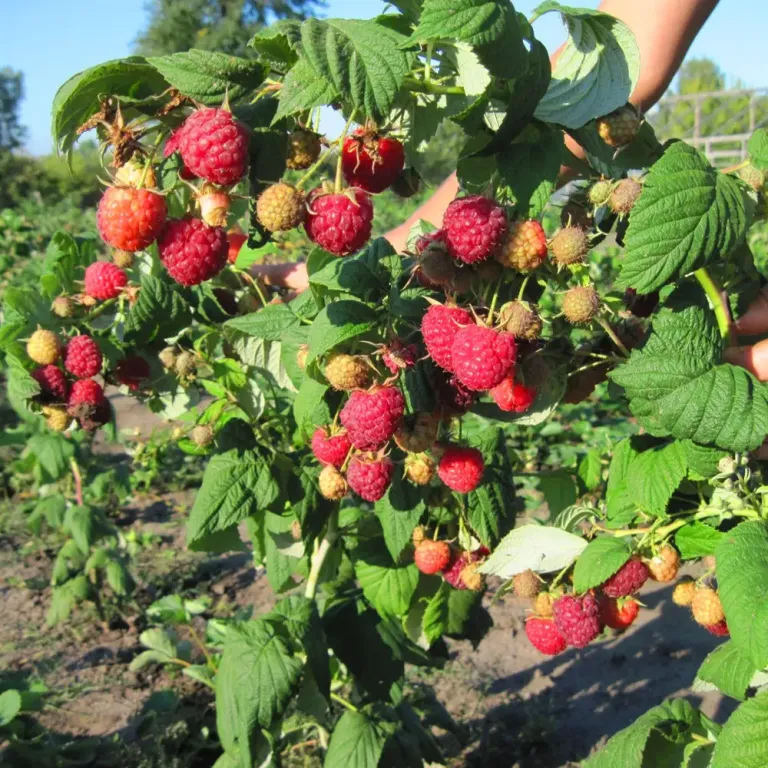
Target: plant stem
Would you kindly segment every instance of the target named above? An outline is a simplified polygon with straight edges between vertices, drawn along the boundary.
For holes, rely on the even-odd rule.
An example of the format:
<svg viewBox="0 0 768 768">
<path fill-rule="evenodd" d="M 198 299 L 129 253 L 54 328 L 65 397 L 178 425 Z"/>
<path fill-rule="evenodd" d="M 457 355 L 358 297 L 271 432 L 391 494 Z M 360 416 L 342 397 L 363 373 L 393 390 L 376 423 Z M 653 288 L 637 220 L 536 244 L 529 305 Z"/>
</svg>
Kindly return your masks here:
<svg viewBox="0 0 768 768">
<path fill-rule="evenodd" d="M 355 712 L 360 711 L 353 704 L 341 696 L 335 693 L 336 692 L 331 692 L 330 695 L 331 699 L 332 699 L 343 706 L 350 711 Z"/>
<path fill-rule="evenodd" d="M 295 186 L 299 189 L 302 189 L 305 182 L 309 180 L 324 163 L 326 162 L 328 153 L 321 152 L 319 157 L 308 169 L 297 182 Z"/>
<path fill-rule="evenodd" d="M 71 458 L 70 464 L 74 480 L 75 488 L 75 495 L 78 506 L 83 506 L 82 479 L 78 464 L 74 458 Z"/>
<path fill-rule="evenodd" d="M 742 169 L 746 167 L 750 164 L 750 160 L 745 160 L 741 162 L 727 167 L 719 171 L 724 174 L 735 172 Z"/>
<path fill-rule="evenodd" d="M 694 272 L 695 276 L 705 292 L 711 304 L 716 317 L 720 334 L 723 339 L 727 339 L 730 331 L 730 315 L 719 288 L 706 269 L 703 267 Z"/>
<path fill-rule="evenodd" d="M 488 325 L 492 325 L 493 321 L 493 317 L 496 305 L 498 301 L 499 294 L 504 278 L 503 274 L 498 280 L 493 293 L 492 298 L 489 309 L 487 321 Z"/>
<path fill-rule="evenodd" d="M 629 351 L 610 325 L 603 317 L 597 317 L 596 320 L 613 342 L 618 349 L 628 358 L 630 355 Z"/>
<path fill-rule="evenodd" d="M 465 95 L 464 89 L 460 86 L 446 86 L 431 82 L 420 81 L 414 78 L 406 78 L 403 85 L 412 92 L 416 92 L 436 94 L 459 95 Z"/>
<path fill-rule="evenodd" d="M 193 639 L 203 654 L 209 667 L 216 673 L 218 670 L 210 654 L 202 640 L 192 624 L 188 624 L 188 628 Z"/>
<path fill-rule="evenodd" d="M 517 298 L 518 301 L 522 301 L 525 289 L 526 288 L 532 274 L 528 273 L 524 278 L 520 287 Z"/>
<path fill-rule="evenodd" d="M 312 558 L 311 568 L 307 580 L 305 595 L 308 599 L 314 599 L 317 591 L 319 577 L 326 557 L 334 544 L 338 535 L 338 520 L 339 512 L 337 507 L 330 515 L 327 526 L 325 535 Z"/>
</svg>

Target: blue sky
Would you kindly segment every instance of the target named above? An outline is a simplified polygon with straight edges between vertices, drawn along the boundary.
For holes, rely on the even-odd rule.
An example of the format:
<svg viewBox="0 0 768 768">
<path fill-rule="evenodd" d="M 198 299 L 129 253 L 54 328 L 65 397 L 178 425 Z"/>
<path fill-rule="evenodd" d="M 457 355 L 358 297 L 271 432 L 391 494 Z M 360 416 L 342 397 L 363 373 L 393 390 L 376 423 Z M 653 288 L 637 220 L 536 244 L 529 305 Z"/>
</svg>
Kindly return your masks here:
<svg viewBox="0 0 768 768">
<path fill-rule="evenodd" d="M 130 55 L 135 38 L 146 22 L 145 0 L 122 0 L 118 2 L 103 0 L 77 0 L 76 4 L 58 0 L 18 0 L 5 9 L 0 27 L 0 67 L 9 66 L 25 74 L 25 97 L 22 107 L 21 121 L 28 129 L 27 149 L 35 155 L 51 151 L 48 120 L 50 105 L 58 86 L 73 74 L 106 60 Z M 768 34 L 768 2 L 752 0 L 722 0 L 692 47 L 691 56 L 708 56 L 714 59 L 732 80 L 740 79 L 747 86 L 768 86 L 765 59 L 765 39 Z M 326 16 L 367 18 L 381 12 L 385 5 L 375 0 L 329 0 Z M 536 34 L 551 51 L 564 40 L 563 27 L 556 14 L 547 14 L 535 23 Z M 514 0 L 515 8 L 528 15 L 539 4 L 539 0 Z M 575 6 L 597 7 L 597 0 L 570 3 Z M 635 0 L 652 6 L 651 0 Z"/>
</svg>

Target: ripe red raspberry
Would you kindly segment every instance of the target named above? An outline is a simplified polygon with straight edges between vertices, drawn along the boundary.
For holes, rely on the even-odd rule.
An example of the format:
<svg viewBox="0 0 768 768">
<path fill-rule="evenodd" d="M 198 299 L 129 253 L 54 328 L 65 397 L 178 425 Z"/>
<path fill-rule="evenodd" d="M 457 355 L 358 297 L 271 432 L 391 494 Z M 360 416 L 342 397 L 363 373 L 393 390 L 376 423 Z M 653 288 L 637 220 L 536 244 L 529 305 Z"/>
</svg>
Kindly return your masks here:
<svg viewBox="0 0 768 768">
<path fill-rule="evenodd" d="M 630 626 L 635 620 L 639 613 L 639 603 L 635 600 L 631 598 L 626 599 L 622 598 L 616 599 L 611 597 L 603 596 L 599 602 L 599 620 L 605 625 L 613 629 L 621 630 Z"/>
<path fill-rule="evenodd" d="M 649 572 L 647 566 L 638 558 L 632 558 L 627 562 L 616 573 L 603 583 L 601 588 L 605 595 L 614 598 L 624 597 L 639 591 L 649 577 Z"/>
<path fill-rule="evenodd" d="M 80 379 L 73 383 L 69 396 L 67 406 L 69 415 L 79 420 L 81 427 L 90 431 L 110 420 L 110 408 L 101 386 L 94 379 Z"/>
<path fill-rule="evenodd" d="M 445 485 L 458 493 L 467 493 L 476 488 L 482 477 L 484 470 L 484 459 L 479 450 L 469 447 L 452 445 L 446 447 L 440 459 L 438 467 L 438 475 Z"/>
<path fill-rule="evenodd" d="M 402 370 L 408 369 L 413 367 L 417 361 L 418 351 L 417 347 L 412 344 L 406 345 L 398 340 L 394 340 L 389 346 L 383 350 L 382 357 L 382 361 L 384 364 L 393 375 L 397 375 Z"/>
<path fill-rule="evenodd" d="M 546 235 L 540 223 L 535 220 L 516 221 L 509 225 L 509 229 L 501 248 L 496 255 L 496 259 L 504 266 L 521 271 L 529 271 L 535 269 L 542 264 L 547 255 L 547 242 Z"/>
<path fill-rule="evenodd" d="M 523 413 L 529 409 L 535 400 L 537 393 L 535 388 L 526 386 L 517 382 L 511 376 L 506 378 L 499 384 L 490 391 L 491 397 L 501 410 L 507 412 Z"/>
<path fill-rule="evenodd" d="M 248 165 L 249 131 L 243 124 L 233 118 L 232 114 L 225 109 L 204 108 L 192 113 L 186 120 L 182 127 L 179 139 L 179 149 L 185 166 L 197 176 L 214 184 L 225 186 L 234 184 L 245 175 Z"/>
<path fill-rule="evenodd" d="M 468 585 L 463 582 L 462 574 L 467 567 L 482 560 L 489 554 L 489 550 L 485 547 L 481 547 L 471 552 L 466 551 L 458 552 L 452 551 L 451 559 L 447 567 L 442 570 L 442 574 L 445 581 L 455 588 L 462 590 L 467 589 Z"/>
<path fill-rule="evenodd" d="M 136 355 L 131 355 L 119 361 L 116 366 L 114 372 L 114 378 L 120 384 L 127 386 L 130 390 L 135 391 L 139 389 L 142 381 L 149 379 L 151 372 L 149 364 L 144 358 Z"/>
<path fill-rule="evenodd" d="M 436 304 L 429 307 L 422 319 L 421 326 L 421 331 L 428 354 L 437 365 L 448 371 L 453 372 L 452 353 L 453 342 L 461 326 L 468 326 L 474 323 L 472 316 L 468 311 L 458 307 L 452 307 Z"/>
<path fill-rule="evenodd" d="M 392 386 L 385 386 L 370 391 L 354 390 L 340 413 L 340 421 L 347 430 L 351 444 L 360 450 L 367 451 L 376 450 L 384 446 L 394 434 L 400 424 L 404 410 L 404 398 L 399 389 Z"/>
<path fill-rule="evenodd" d="M 704 625 L 704 627 L 707 631 L 716 636 L 726 636 L 730 635 L 729 630 L 727 623 L 725 619 L 724 619 L 715 624 L 709 625 Z"/>
<path fill-rule="evenodd" d="M 338 256 L 345 256 L 360 250 L 370 239 L 374 212 L 372 202 L 369 195 L 359 188 L 351 187 L 341 193 L 327 194 L 319 186 L 309 194 L 304 224 L 308 238 L 327 251 Z"/>
<path fill-rule="evenodd" d="M 442 228 L 445 232 L 445 239 L 449 252 L 454 258 L 467 263 L 473 263 L 484 260 L 494 254 L 503 243 L 507 232 L 507 223 L 504 209 L 485 197 L 476 195 L 457 199 L 451 202 L 445 212 Z"/>
<path fill-rule="evenodd" d="M 445 233 L 443 229 L 438 229 L 431 232 L 426 233 L 419 236 L 416 241 L 415 246 L 416 255 L 422 256 L 427 249 L 431 246 L 440 250 L 443 250 L 447 247 L 445 243 Z"/>
<path fill-rule="evenodd" d="M 85 269 L 84 288 L 86 295 L 99 300 L 109 300 L 117 297 L 128 282 L 126 273 L 111 262 L 94 262 Z"/>
<path fill-rule="evenodd" d="M 371 193 L 380 193 L 394 183 L 403 167 L 405 158 L 403 146 L 398 140 L 381 136 L 377 133 L 360 128 L 344 140 L 342 152 L 342 168 L 344 177 L 350 186 L 355 186 Z"/>
<path fill-rule="evenodd" d="M 233 264 L 236 262 L 239 252 L 243 245 L 247 242 L 248 238 L 245 234 L 238 232 L 227 232 L 228 254 L 228 263 Z"/>
<path fill-rule="evenodd" d="M 449 544 L 444 541 L 438 541 L 430 539 L 425 539 L 415 548 L 414 558 L 414 562 L 418 570 L 423 573 L 429 575 L 435 574 L 444 570 L 451 563 L 451 550 Z"/>
<path fill-rule="evenodd" d="M 96 406 L 105 398 L 103 389 L 99 383 L 92 379 L 82 379 L 73 383 L 68 400 L 68 405 L 71 408 L 84 404 L 92 406 Z"/>
<path fill-rule="evenodd" d="M 69 340 L 64 355 L 64 366 L 67 371 L 78 378 L 87 379 L 97 375 L 101 371 L 102 363 L 102 353 L 96 342 L 89 335 L 78 335 Z"/>
<path fill-rule="evenodd" d="M 41 394 L 46 400 L 65 401 L 67 397 L 69 386 L 67 379 L 61 369 L 51 363 L 33 370 L 31 374 L 41 387 Z"/>
<path fill-rule="evenodd" d="M 164 197 L 156 192 L 145 188 L 121 187 L 109 187 L 104 193 L 99 203 L 97 214 L 97 226 L 102 239 L 111 246 L 123 251 L 132 252 L 145 249 L 159 237 L 168 214 Z"/>
<path fill-rule="evenodd" d="M 334 466 L 339 470 L 342 466 L 352 445 L 346 432 L 342 432 L 334 434 L 329 432 L 324 428 L 317 428 L 312 436 L 311 447 L 314 455 L 322 464 Z"/>
<path fill-rule="evenodd" d="M 366 501 L 373 502 L 377 501 L 383 497 L 391 483 L 394 467 L 392 460 L 387 456 L 380 457 L 378 456 L 354 455 L 350 461 L 346 478 L 350 488 Z"/>
<path fill-rule="evenodd" d="M 585 647 L 600 634 L 602 628 L 598 614 L 599 608 L 596 598 L 591 594 L 587 594 L 582 597 L 577 597 L 573 595 L 565 595 L 557 599 L 553 604 L 554 616 L 557 627 L 570 645 L 579 648 Z"/>
<path fill-rule="evenodd" d="M 455 375 L 449 377 L 438 374 L 437 389 L 438 401 L 443 410 L 448 414 L 459 415 L 466 413 L 475 401 L 476 397 L 476 393 L 468 389 L 458 381 Z"/>
<path fill-rule="evenodd" d="M 513 335 L 494 330 L 485 326 L 468 325 L 457 332 L 451 347 L 451 357 L 454 370 L 459 381 L 470 390 L 477 391 L 489 390 L 501 383 L 503 379 L 513 371 L 516 359 L 516 344 Z"/>
<path fill-rule="evenodd" d="M 531 643 L 537 650 L 546 655 L 554 656 L 560 653 L 566 649 L 568 644 L 566 640 L 560 632 L 552 619 L 532 617 L 525 622 L 525 629 L 526 635 Z"/>
<path fill-rule="evenodd" d="M 228 247 L 226 231 L 219 227 L 210 227 L 200 219 L 185 217 L 181 219 L 170 219 L 158 242 L 161 259 L 171 277 L 177 282 L 185 286 L 197 285 L 216 276 L 227 263 Z"/>
</svg>

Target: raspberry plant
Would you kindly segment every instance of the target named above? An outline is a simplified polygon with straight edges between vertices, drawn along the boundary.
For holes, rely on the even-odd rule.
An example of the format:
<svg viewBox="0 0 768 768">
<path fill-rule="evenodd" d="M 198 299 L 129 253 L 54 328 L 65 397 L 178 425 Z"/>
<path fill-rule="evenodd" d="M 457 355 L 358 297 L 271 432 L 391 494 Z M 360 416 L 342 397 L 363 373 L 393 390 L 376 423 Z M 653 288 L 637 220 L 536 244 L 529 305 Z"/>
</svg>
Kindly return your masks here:
<svg viewBox="0 0 768 768">
<path fill-rule="evenodd" d="M 750 372 L 722 362 L 731 317 L 742 312 L 760 283 L 744 237 L 753 218 L 765 212 L 765 190 L 715 168 L 683 141 L 660 144 L 628 100 L 638 76 L 638 49 L 627 27 L 604 14 L 543 2 L 530 22 L 502 0 L 424 0 L 371 20 L 281 21 L 254 36 L 251 60 L 202 51 L 112 61 L 78 74 L 62 86 L 53 104 L 53 134 L 62 152 L 93 127 L 112 157 L 112 182 L 100 206 L 99 227 L 114 263 L 97 260 L 97 244 L 60 234 L 50 245 L 39 290 L 6 293 L 1 341 L 9 369 L 9 399 L 43 435 L 46 408 L 67 411 L 70 429 L 93 430 L 110 419 L 106 401 L 88 366 L 66 366 L 69 401 L 49 390 L 34 363 L 59 366 L 60 350 L 84 333 L 96 341 L 102 357 L 97 377 L 186 425 L 182 448 L 210 458 L 187 525 L 187 546 L 212 552 L 241 548 L 241 523 L 280 600 L 268 614 L 221 626 L 203 674 L 215 691 L 221 768 L 274 764 L 296 733 L 313 734 L 329 766 L 417 765 L 441 760 L 440 750 L 404 690 L 404 664 L 439 666 L 446 660 L 443 636 L 480 639 L 489 621 L 481 600 L 488 574 L 502 578 L 502 594 L 525 572 L 534 609 L 525 634 L 545 654 L 586 646 L 610 627 L 626 628 L 639 612 L 633 594 L 646 578 L 673 582 L 681 562 L 714 556 L 714 563 L 688 592 L 695 618 L 714 634 L 731 636 L 701 665 L 699 681 L 743 702 L 721 726 L 682 700 L 663 703 L 613 739 L 586 763 L 590 768 L 698 764 L 724 768 L 768 763 L 768 612 L 768 509 L 756 465 L 749 457 L 768 431 L 768 391 Z M 640 433 L 615 445 L 609 458 L 592 447 L 578 471 L 583 498 L 544 524 L 515 525 L 518 513 L 510 441 L 523 428 L 545 425 L 561 401 L 578 402 L 608 376 Z M 423 147 L 445 119 L 461 127 L 466 139 L 456 165 L 461 191 L 438 232 L 421 222 L 403 253 L 370 233 L 381 189 L 413 190 Z M 299 224 L 315 245 L 305 252 L 310 289 L 296 297 L 267 295 L 248 267 L 274 252 L 273 234 Z M 558 229 L 547 218 L 561 163 L 569 160 L 563 133 L 572 135 L 588 153 Z M 559 13 L 570 39 L 554 70 L 531 25 L 543 13 Z M 594 247 L 612 232 L 624 251 L 612 290 L 597 292 Z M 768 133 L 759 130 L 748 144 L 752 168 L 768 170 Z M 324 105 L 344 115 L 340 136 L 318 136 Z M 40 354 L 24 351 L 39 327 L 57 336 Z M 327 440 L 345 432 L 350 444 L 343 457 L 330 456 Z"/>
</svg>

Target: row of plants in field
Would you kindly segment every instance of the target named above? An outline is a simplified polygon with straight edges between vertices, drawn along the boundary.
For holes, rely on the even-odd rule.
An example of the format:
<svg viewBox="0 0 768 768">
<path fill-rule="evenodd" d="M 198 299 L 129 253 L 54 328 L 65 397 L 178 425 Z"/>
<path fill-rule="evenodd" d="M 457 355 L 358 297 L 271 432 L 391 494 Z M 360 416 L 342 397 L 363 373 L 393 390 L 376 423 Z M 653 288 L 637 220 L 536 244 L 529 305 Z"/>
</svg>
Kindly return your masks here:
<svg viewBox="0 0 768 768">
<path fill-rule="evenodd" d="M 749 163 L 723 174 L 682 141 L 661 144 L 628 99 L 638 75 L 638 49 L 627 27 L 605 14 L 544 2 L 534 14 L 558 13 L 568 25 L 569 41 L 554 70 L 530 23 L 507 2 L 427 0 L 370 20 L 281 21 L 253 37 L 254 60 L 200 51 L 108 62 L 67 80 L 53 104 L 53 133 L 63 153 L 92 128 L 113 153 L 112 181 L 99 204 L 96 224 L 112 258 L 99 261 L 93 242 L 60 234 L 47 250 L 39 286 L 5 293 L 0 344 L 6 356 L 9 401 L 45 441 L 94 432 L 112 420 L 104 385 L 113 384 L 165 418 L 184 418 L 180 448 L 207 457 L 205 473 L 187 522 L 188 548 L 219 553 L 242 548 L 239 525 L 245 523 L 255 559 L 281 598 L 269 613 L 210 624 L 193 649 L 179 644 L 169 628 L 144 632 L 145 653 L 134 663 L 175 664 L 215 693 L 220 768 L 276 764 L 297 733 L 315 738 L 328 766 L 419 765 L 443 760 L 424 713 L 404 694 L 405 664 L 440 668 L 447 636 L 480 639 L 490 623 L 481 601 L 490 574 L 533 602 L 524 633 L 541 653 L 555 655 L 631 625 L 641 608 L 636 596 L 647 580 L 675 583 L 681 562 L 715 557 L 698 582 L 677 581 L 674 595 L 703 629 L 728 639 L 701 665 L 699 680 L 743 702 L 725 724 L 716 724 L 682 699 L 658 705 L 586 762 L 587 766 L 695 765 L 729 768 L 766 762 L 768 648 L 763 603 L 768 535 L 763 481 L 749 456 L 768 432 L 767 388 L 749 372 L 721 361 L 732 316 L 740 314 L 760 287 L 746 233 L 765 208 L 768 132 L 752 136 Z M 382 191 L 411 196 L 419 185 L 422 151 L 445 120 L 465 136 L 456 167 L 462 192 L 447 208 L 440 229 L 419 222 L 402 254 L 372 232 Z M 557 442 L 561 403 L 578 404 L 606 379 L 623 414 L 611 428 L 610 454 Z M 295 297 L 271 297 L 250 267 L 275 251 L 274 236 L 301 228 L 313 244 L 306 261 L 309 289 Z M 548 215 L 565 151 L 563 131 L 587 149 L 584 183 L 574 190 L 558 224 Z M 62 513 L 80 560 L 96 545 L 110 564 L 120 562 L 79 499 Z M 550 521 L 517 526 L 516 472 L 553 502 Z M 347 124 L 336 138 L 318 134 L 320 109 L 339 109 Z M 189 623 L 190 608 L 171 600 L 154 609 L 162 624 Z M 612 261 L 592 251 L 610 233 L 622 249 Z M 78 582 L 78 566 L 68 567 L 66 584 Z"/>
</svg>

